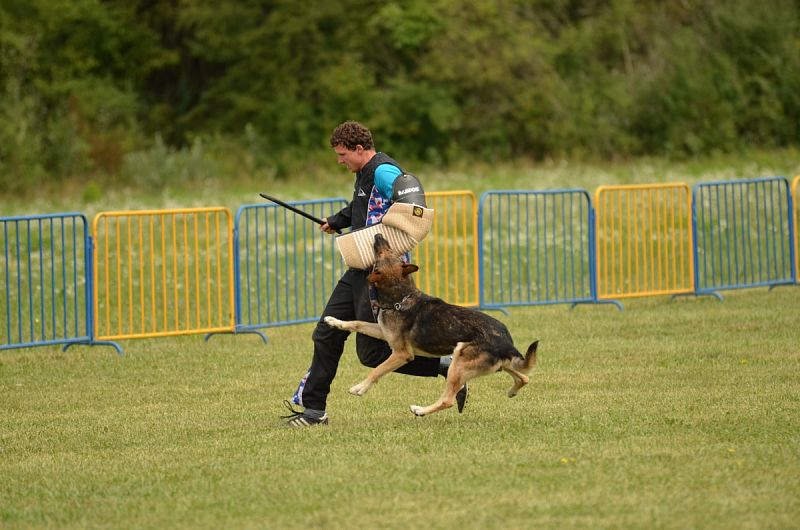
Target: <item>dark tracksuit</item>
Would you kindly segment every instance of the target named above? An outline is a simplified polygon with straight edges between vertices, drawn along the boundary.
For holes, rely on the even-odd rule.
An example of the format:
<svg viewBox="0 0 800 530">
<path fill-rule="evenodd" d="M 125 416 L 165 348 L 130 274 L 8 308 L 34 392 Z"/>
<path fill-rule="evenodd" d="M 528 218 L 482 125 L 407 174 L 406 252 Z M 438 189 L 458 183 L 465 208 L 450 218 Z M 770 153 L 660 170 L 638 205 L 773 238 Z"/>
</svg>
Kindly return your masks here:
<svg viewBox="0 0 800 530">
<path fill-rule="evenodd" d="M 369 289 L 367 278 L 368 270 L 348 269 L 341 278 L 332 293 L 313 333 L 314 353 L 309 373 L 302 392 L 302 405 L 308 409 L 325 410 L 327 396 L 336 373 L 346 340 L 350 332 L 332 328 L 323 321 L 325 316 L 332 316 L 344 321 L 357 320 L 375 322 L 369 298 Z M 382 153 L 378 153 L 357 173 L 352 201 L 338 213 L 328 218 L 327 222 L 332 228 L 343 229 L 351 226 L 355 229 L 366 226 L 368 204 L 374 183 L 374 173 L 379 164 L 388 163 L 400 167 L 393 159 Z M 361 364 L 375 368 L 389 356 L 390 350 L 386 342 L 361 334 L 356 335 L 356 350 Z M 434 377 L 439 375 L 439 358 L 417 357 L 411 362 L 397 369 L 397 372 L 411 375 Z"/>
</svg>

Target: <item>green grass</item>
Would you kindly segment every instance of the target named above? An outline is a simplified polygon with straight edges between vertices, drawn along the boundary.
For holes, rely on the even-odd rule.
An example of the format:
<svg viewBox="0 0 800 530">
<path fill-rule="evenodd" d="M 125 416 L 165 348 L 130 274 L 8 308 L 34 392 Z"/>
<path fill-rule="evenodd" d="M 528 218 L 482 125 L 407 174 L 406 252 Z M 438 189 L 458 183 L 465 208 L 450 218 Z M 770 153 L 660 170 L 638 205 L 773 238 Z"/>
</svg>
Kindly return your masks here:
<svg viewBox="0 0 800 530">
<path fill-rule="evenodd" d="M 424 418 L 413 417 L 407 406 L 435 401 L 444 381 L 391 374 L 361 399 L 345 391 L 366 374 L 349 342 L 329 399 L 330 426 L 294 431 L 281 426 L 282 400 L 289 397 L 310 360 L 311 324 L 271 329 L 266 346 L 255 335 L 218 336 L 205 343 L 200 336 L 125 342 L 124 357 L 102 347 L 44 348 L 0 351 L 0 527 L 13 528 L 586 528 L 796 528 L 800 513 L 800 333 L 797 323 L 800 292 L 797 287 L 727 291 L 724 299 L 660 297 L 626 301 L 623 313 L 610 306 L 532 307 L 492 313 L 508 324 L 520 348 L 540 338 L 540 362 L 531 384 L 513 401 L 504 396 L 512 380 L 501 374 L 475 380 L 464 415 L 453 409 Z"/>
</svg>

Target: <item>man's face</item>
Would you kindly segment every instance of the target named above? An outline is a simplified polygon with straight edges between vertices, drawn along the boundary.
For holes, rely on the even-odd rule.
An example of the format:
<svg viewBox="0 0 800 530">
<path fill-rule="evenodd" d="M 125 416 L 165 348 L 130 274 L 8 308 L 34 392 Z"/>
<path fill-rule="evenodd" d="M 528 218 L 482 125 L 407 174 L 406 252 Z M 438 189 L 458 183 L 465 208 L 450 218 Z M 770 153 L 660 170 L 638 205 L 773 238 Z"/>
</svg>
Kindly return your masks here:
<svg viewBox="0 0 800 530">
<path fill-rule="evenodd" d="M 358 144 L 354 150 L 347 149 L 344 145 L 340 144 L 333 148 L 337 155 L 337 162 L 342 165 L 344 165 L 352 172 L 357 172 L 361 170 L 364 164 L 364 148 Z"/>
</svg>

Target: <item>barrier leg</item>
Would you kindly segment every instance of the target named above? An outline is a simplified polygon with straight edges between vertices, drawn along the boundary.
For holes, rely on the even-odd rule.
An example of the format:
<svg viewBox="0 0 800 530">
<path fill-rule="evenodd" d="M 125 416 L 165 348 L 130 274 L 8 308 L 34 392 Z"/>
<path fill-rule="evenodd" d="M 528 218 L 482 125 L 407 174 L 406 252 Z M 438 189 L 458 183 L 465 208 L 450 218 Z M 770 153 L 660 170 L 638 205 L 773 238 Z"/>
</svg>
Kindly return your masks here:
<svg viewBox="0 0 800 530">
<path fill-rule="evenodd" d="M 596 300 L 590 301 L 580 301 L 572 302 L 570 306 L 570 311 L 579 304 L 583 303 L 584 304 L 614 304 L 619 311 L 623 311 L 624 309 L 623 305 L 619 301 L 615 300 Z"/>
<path fill-rule="evenodd" d="M 700 296 L 711 296 L 715 297 L 719 302 L 723 301 L 723 298 L 721 294 L 715 291 L 710 291 L 706 292 L 688 293 L 683 293 L 673 294 L 670 299 L 674 299 L 679 296 L 693 296 L 696 298 Z"/>
<path fill-rule="evenodd" d="M 66 344 L 62 349 L 62 352 L 66 352 L 69 347 L 73 345 L 103 346 L 109 346 L 113 347 L 116 351 L 119 356 L 124 356 L 122 348 L 116 343 L 112 341 L 91 341 L 89 342 L 74 342 Z"/>
<path fill-rule="evenodd" d="M 268 337 L 263 333 L 257 330 L 233 330 L 231 331 L 218 332 L 208 333 L 205 337 L 205 342 L 208 342 L 212 335 L 221 334 L 232 334 L 234 335 L 246 333 L 255 334 L 261 337 L 262 340 L 265 344 L 268 343 Z"/>
</svg>

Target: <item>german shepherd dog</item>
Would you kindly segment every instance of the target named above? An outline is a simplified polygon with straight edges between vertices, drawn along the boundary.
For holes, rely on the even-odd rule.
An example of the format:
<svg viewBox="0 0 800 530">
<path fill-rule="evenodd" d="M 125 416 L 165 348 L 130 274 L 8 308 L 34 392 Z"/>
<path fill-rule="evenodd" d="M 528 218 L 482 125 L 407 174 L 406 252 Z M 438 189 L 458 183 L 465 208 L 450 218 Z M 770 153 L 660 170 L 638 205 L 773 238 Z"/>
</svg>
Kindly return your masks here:
<svg viewBox="0 0 800 530">
<path fill-rule="evenodd" d="M 416 416 L 424 416 L 451 407 L 457 393 L 468 380 L 502 370 L 513 378 L 513 384 L 507 395 L 513 398 L 529 380 L 528 375 L 535 366 L 538 341 L 534 341 L 528 348 L 524 358 L 515 347 L 507 327 L 499 321 L 479 311 L 447 303 L 440 299 L 425 294 L 416 288 L 410 274 L 418 270 L 417 265 L 405 263 L 391 248 L 389 242 L 380 234 L 376 234 L 373 245 L 376 262 L 367 280 L 376 288 L 378 302 L 381 308 L 377 323 L 358 321 L 343 321 L 329 316 L 324 319 L 327 324 L 336 328 L 385 340 L 391 348 L 391 354 L 383 363 L 373 369 L 364 380 L 349 389 L 350 394 L 362 396 L 382 377 L 414 359 L 415 355 L 438 357 L 452 355 L 444 393 L 438 401 L 427 407 L 412 405 L 410 409 Z"/>
</svg>

